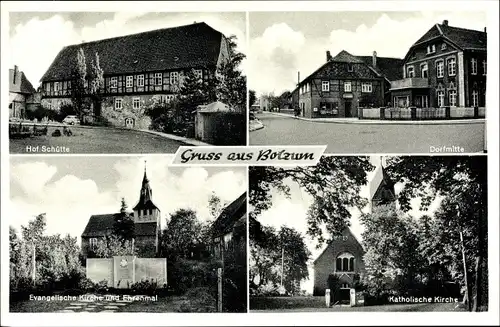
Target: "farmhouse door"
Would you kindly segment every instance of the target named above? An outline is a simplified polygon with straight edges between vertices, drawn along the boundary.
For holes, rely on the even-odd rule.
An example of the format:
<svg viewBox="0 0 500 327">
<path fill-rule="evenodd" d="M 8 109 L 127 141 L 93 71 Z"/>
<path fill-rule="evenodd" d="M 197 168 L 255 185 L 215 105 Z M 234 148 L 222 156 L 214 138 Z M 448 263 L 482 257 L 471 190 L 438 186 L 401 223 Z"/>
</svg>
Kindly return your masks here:
<svg viewBox="0 0 500 327">
<path fill-rule="evenodd" d="M 352 106 L 352 102 L 349 100 L 345 100 L 345 117 L 352 117 L 352 112 L 351 114 Z"/>
<path fill-rule="evenodd" d="M 134 119 L 132 118 L 126 118 L 125 121 L 125 127 L 129 128 L 133 128 L 134 126 Z"/>
</svg>

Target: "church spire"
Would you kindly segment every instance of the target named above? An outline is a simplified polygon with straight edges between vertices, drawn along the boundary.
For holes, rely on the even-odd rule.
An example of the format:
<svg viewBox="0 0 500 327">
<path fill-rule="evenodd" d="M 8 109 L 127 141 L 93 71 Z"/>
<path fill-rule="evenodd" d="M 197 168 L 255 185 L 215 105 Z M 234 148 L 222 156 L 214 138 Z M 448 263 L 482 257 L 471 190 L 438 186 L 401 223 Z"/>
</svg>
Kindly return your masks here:
<svg viewBox="0 0 500 327">
<path fill-rule="evenodd" d="M 144 172 L 140 194 L 139 200 L 137 204 L 134 209 L 138 209 L 143 208 L 141 209 L 152 207 L 157 207 L 153 204 L 152 199 L 152 190 L 147 176 L 147 172 L 146 161 L 144 163 Z"/>
</svg>

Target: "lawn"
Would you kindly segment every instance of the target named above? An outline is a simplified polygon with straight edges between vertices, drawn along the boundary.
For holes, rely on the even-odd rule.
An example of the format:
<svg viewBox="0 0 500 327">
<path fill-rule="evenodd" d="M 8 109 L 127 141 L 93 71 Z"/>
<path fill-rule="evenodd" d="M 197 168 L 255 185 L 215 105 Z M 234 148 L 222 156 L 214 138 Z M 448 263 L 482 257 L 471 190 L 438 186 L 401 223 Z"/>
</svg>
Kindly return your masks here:
<svg viewBox="0 0 500 327">
<path fill-rule="evenodd" d="M 10 139 L 10 153 L 50 154 L 57 153 L 174 153 L 180 145 L 185 145 L 184 143 L 144 132 L 135 130 L 119 129 L 103 127 L 94 127 L 70 126 L 73 136 L 52 136 L 52 133 L 56 128 L 63 129 L 59 127 L 48 127 L 48 135 L 40 136 L 33 136 L 25 138 L 15 139 Z"/>
<path fill-rule="evenodd" d="M 251 297 L 250 302 L 250 311 L 301 312 L 348 312 L 355 311 L 378 312 L 463 312 L 465 309 L 462 304 L 450 303 L 430 303 L 408 304 L 394 304 L 352 307 L 345 305 L 339 305 L 328 308 L 325 305 L 324 297 L 314 296 L 305 296 L 303 297 Z"/>
</svg>

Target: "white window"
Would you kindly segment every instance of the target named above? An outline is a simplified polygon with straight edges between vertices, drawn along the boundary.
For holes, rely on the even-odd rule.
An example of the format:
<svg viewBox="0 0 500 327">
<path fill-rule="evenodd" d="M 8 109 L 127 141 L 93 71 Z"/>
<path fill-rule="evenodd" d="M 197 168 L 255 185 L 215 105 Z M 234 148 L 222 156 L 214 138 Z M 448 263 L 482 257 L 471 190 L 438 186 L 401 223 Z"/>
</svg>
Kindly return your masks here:
<svg viewBox="0 0 500 327">
<path fill-rule="evenodd" d="M 306 92 L 309 92 L 310 90 L 310 85 L 308 82 L 306 85 Z"/>
<path fill-rule="evenodd" d="M 407 78 L 413 78 L 415 75 L 414 71 L 414 67 L 412 66 L 408 66 L 407 69 Z"/>
<path fill-rule="evenodd" d="M 436 48 L 435 44 L 431 45 L 428 45 L 427 48 L 427 53 L 430 54 L 434 53 L 436 52 Z"/>
<path fill-rule="evenodd" d="M 141 106 L 140 99 L 141 98 L 136 97 L 134 98 L 133 99 L 133 109 L 140 109 L 140 104 Z"/>
<path fill-rule="evenodd" d="M 472 106 L 474 107 L 478 107 L 479 105 L 479 95 L 477 90 L 473 90 L 472 93 Z"/>
<path fill-rule="evenodd" d="M 115 109 L 121 110 L 122 108 L 122 101 L 123 103 L 122 99 L 115 99 Z"/>
<path fill-rule="evenodd" d="M 446 43 L 443 43 L 441 47 L 441 50 L 446 50 L 447 48 L 447 47 Z"/>
<path fill-rule="evenodd" d="M 440 60 L 442 61 L 437 61 L 436 64 L 437 76 L 438 78 L 442 78 L 444 75 L 444 61 Z"/>
<path fill-rule="evenodd" d="M 423 63 L 423 65 L 422 63 L 420 67 L 421 69 L 421 77 L 424 78 L 428 78 L 428 67 L 427 63 Z"/>
<path fill-rule="evenodd" d="M 472 60 L 471 58 L 471 73 L 472 75 L 476 75 L 477 73 L 477 59 L 473 58 Z"/>
<path fill-rule="evenodd" d="M 173 95 L 166 95 L 165 99 L 165 103 L 166 101 L 167 103 L 173 100 L 175 96 Z"/>
<path fill-rule="evenodd" d="M 444 107 L 444 91 L 440 90 L 441 91 L 437 91 L 437 97 L 438 107 Z"/>
<path fill-rule="evenodd" d="M 177 72 L 170 72 L 170 84 L 177 84 L 179 80 L 179 73 Z"/>
<path fill-rule="evenodd" d="M 322 81 L 322 91 L 327 92 L 329 92 L 330 88 L 330 84 L 329 81 Z"/>
<path fill-rule="evenodd" d="M 144 85 L 144 75 L 138 75 L 137 78 L 137 86 L 139 87 L 143 87 Z"/>
<path fill-rule="evenodd" d="M 50 92 L 50 83 L 46 83 L 45 86 L 46 91 L 49 92 Z"/>
<path fill-rule="evenodd" d="M 90 238 L 89 241 L 89 245 L 91 250 L 94 250 L 97 246 L 97 238 Z"/>
<path fill-rule="evenodd" d="M 448 75 L 451 76 L 455 76 L 456 74 L 456 62 L 455 58 L 450 58 L 447 63 L 448 65 Z"/>
<path fill-rule="evenodd" d="M 133 87 L 133 76 L 127 76 L 126 79 L 126 87 L 129 88 Z"/>
<path fill-rule="evenodd" d="M 195 69 L 194 71 L 194 75 L 196 76 L 198 80 L 201 80 L 203 77 L 203 71 L 200 69 Z"/>
<path fill-rule="evenodd" d="M 449 90 L 448 94 L 448 98 L 449 104 L 451 107 L 455 107 L 456 106 L 457 94 L 456 90 Z"/>
<path fill-rule="evenodd" d="M 487 75 L 487 64 L 486 60 L 484 60 L 482 61 L 483 71 L 483 75 Z"/>
<path fill-rule="evenodd" d="M 155 85 L 162 85 L 162 73 L 155 73 L 154 77 L 154 81 Z"/>
<path fill-rule="evenodd" d="M 111 79 L 110 84 L 111 88 L 117 88 L 118 78 L 116 77 L 111 77 Z"/>
<path fill-rule="evenodd" d="M 352 91 L 352 87 L 351 82 L 344 82 L 344 92 L 350 92 Z"/>
<path fill-rule="evenodd" d="M 362 92 L 365 93 L 371 93 L 372 91 L 372 84 L 370 83 L 362 83 Z"/>
</svg>

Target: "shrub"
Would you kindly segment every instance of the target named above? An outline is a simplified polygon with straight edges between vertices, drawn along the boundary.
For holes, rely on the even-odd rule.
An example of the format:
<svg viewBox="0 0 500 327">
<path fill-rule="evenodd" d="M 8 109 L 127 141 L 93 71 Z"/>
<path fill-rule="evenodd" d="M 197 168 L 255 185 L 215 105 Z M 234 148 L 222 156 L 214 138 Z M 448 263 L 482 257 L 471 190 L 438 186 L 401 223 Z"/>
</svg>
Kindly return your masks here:
<svg viewBox="0 0 500 327">
<path fill-rule="evenodd" d="M 169 278 L 169 284 L 173 286 L 174 293 L 179 294 L 184 294 L 189 288 L 200 287 L 209 285 L 209 287 L 213 288 L 213 292 L 216 292 L 217 280 L 217 263 L 213 261 L 199 261 L 184 259 L 179 259 L 172 263 L 171 264 L 168 270 Z"/>
</svg>

